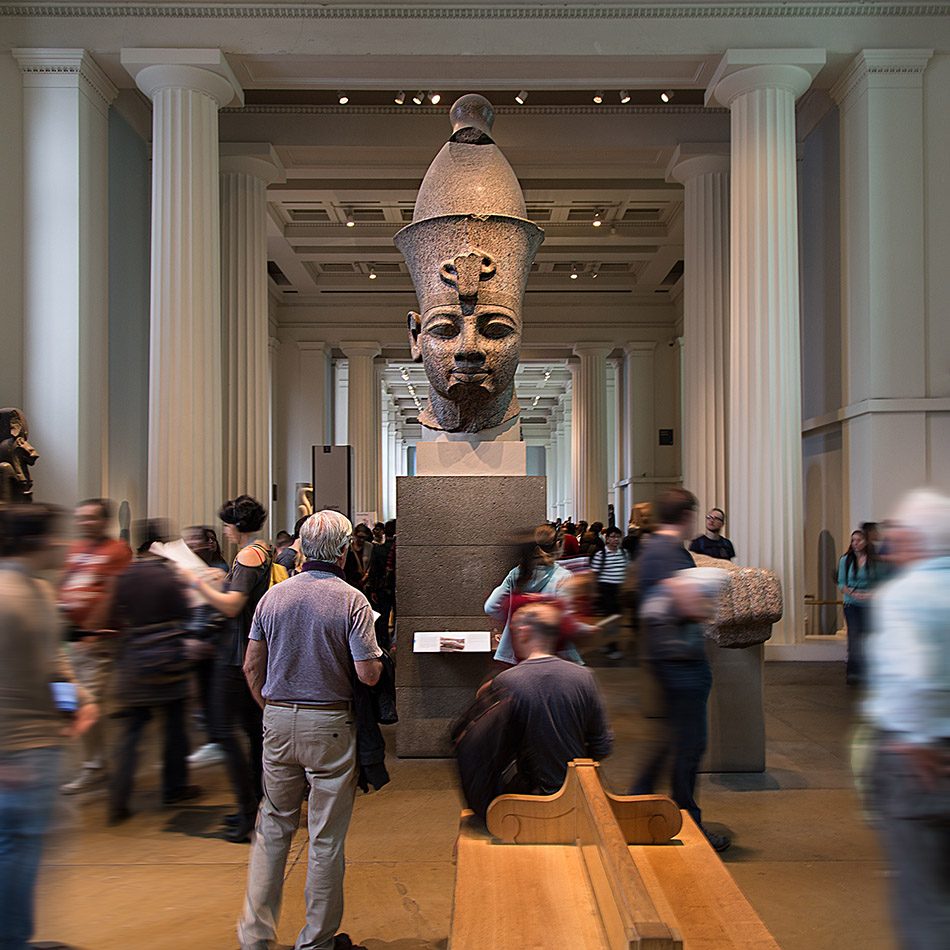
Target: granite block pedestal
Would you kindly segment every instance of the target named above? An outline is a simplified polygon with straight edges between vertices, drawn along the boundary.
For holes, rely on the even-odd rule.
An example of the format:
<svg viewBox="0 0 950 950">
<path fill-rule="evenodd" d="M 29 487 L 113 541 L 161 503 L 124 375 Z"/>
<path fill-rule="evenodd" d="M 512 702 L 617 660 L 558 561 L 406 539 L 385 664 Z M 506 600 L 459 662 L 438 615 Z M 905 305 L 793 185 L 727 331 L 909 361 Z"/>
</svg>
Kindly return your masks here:
<svg viewBox="0 0 950 950">
<path fill-rule="evenodd" d="M 486 631 L 497 625 L 482 612 L 485 599 L 516 563 L 517 551 L 511 539 L 545 521 L 546 491 L 544 476 L 491 476 L 471 477 L 447 475 L 397 478 L 398 533 L 396 567 L 397 611 L 396 691 L 399 720 L 396 732 L 396 750 L 398 757 L 436 757 L 453 755 L 449 735 L 452 722 L 469 706 L 478 687 L 490 669 L 492 653 L 412 653 L 416 631 Z"/>
</svg>

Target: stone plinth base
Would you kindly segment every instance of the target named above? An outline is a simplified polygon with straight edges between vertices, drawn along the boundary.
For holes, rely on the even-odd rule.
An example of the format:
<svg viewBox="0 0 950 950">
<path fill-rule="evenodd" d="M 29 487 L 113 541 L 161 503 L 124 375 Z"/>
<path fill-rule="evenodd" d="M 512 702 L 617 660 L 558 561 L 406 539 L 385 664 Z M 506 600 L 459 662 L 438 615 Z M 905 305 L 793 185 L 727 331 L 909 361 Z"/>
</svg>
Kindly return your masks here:
<svg viewBox="0 0 950 950">
<path fill-rule="evenodd" d="M 494 442 L 471 445 L 466 442 L 439 441 L 435 442 L 418 442 L 416 448 L 416 476 L 526 476 L 526 445 L 522 442 Z"/>
<path fill-rule="evenodd" d="M 707 652 L 712 670 L 713 684 L 707 708 L 708 740 L 707 751 L 699 770 L 703 772 L 762 772 L 765 768 L 765 734 L 763 696 L 763 644 L 742 648 L 723 648 L 707 640 Z"/>
<path fill-rule="evenodd" d="M 493 622 L 483 613 L 484 601 L 517 561 L 512 537 L 545 521 L 546 479 L 540 476 L 488 476 L 477 478 L 454 476 L 398 477 L 397 482 L 397 624 L 396 687 L 399 718 L 396 733 L 396 752 L 399 757 L 435 757 L 452 755 L 449 732 L 452 723 L 472 702 L 475 692 L 489 670 L 492 653 L 412 653 L 412 645 L 416 631 L 490 630 Z"/>
</svg>

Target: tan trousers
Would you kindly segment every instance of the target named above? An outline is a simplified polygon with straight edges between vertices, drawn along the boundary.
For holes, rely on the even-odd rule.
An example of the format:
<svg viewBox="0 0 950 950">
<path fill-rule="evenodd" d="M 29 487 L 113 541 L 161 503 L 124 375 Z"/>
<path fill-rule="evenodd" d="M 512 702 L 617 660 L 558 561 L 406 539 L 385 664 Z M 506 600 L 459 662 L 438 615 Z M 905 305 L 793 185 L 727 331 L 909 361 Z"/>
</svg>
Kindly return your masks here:
<svg viewBox="0 0 950 950">
<path fill-rule="evenodd" d="M 237 933 L 242 950 L 266 950 L 274 943 L 280 914 L 285 867 L 292 838 L 299 825 L 302 802 L 309 783 L 308 816 L 309 845 L 307 878 L 305 887 L 306 921 L 295 943 L 296 950 L 329 950 L 343 915 L 344 843 L 352 812 L 356 786 L 356 732 L 353 712 L 267 706 L 264 712 L 263 797 L 259 808 L 249 867 L 246 900 Z"/>
<path fill-rule="evenodd" d="M 73 671 L 77 680 L 92 696 L 100 711 L 96 723 L 80 737 L 84 767 L 102 768 L 107 765 L 106 723 L 108 718 L 109 693 L 115 660 L 115 644 L 111 641 L 102 641 L 91 645 L 71 644 L 69 655 Z"/>
</svg>

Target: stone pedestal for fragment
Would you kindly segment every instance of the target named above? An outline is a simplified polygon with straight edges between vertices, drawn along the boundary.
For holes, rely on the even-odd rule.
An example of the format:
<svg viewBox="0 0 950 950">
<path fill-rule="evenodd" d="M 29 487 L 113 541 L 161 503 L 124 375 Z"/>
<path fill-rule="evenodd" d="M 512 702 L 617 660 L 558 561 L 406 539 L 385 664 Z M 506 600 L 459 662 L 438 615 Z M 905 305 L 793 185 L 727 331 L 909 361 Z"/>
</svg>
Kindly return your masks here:
<svg viewBox="0 0 950 950">
<path fill-rule="evenodd" d="M 398 538 L 397 547 L 397 652 L 396 671 L 398 723 L 396 751 L 400 757 L 452 756 L 449 738 L 451 723 L 472 703 L 476 690 L 490 668 L 491 653 L 413 653 L 416 632 L 488 631 L 498 624 L 483 613 L 485 598 L 515 564 L 514 546 L 498 533 L 501 525 L 514 531 L 543 522 L 547 495 L 544 476 L 448 477 L 403 477 L 397 479 Z"/>
<path fill-rule="evenodd" d="M 527 476 L 514 381 L 521 344 L 523 295 L 532 260 L 543 238 L 542 230 L 527 219 L 523 194 L 512 169 L 492 139 L 493 107 L 481 96 L 463 96 L 451 108 L 453 134 L 431 164 L 416 200 L 412 222 L 394 237 L 406 260 L 419 301 L 419 312 L 409 313 L 408 330 L 412 359 L 423 362 L 430 385 L 429 400 L 419 417 L 426 435 L 417 446 L 417 476 L 397 479 L 397 704 L 399 709 L 398 756 L 451 756 L 450 725 L 467 708 L 490 667 L 491 652 L 413 652 L 417 633 L 488 632 L 495 623 L 483 613 L 484 600 L 515 564 L 514 534 L 535 527 L 546 518 L 546 479 Z"/>
<path fill-rule="evenodd" d="M 721 593 L 716 616 L 706 629 L 707 652 L 712 670 L 713 684 L 707 708 L 708 741 L 706 754 L 700 768 L 703 772 L 760 772 L 765 770 L 765 736 L 763 694 L 763 644 L 771 637 L 772 625 L 780 620 L 783 612 L 782 589 L 777 575 L 771 570 L 738 566 L 730 562 L 693 554 L 696 565 L 727 569 L 730 574 L 729 582 Z"/>
</svg>

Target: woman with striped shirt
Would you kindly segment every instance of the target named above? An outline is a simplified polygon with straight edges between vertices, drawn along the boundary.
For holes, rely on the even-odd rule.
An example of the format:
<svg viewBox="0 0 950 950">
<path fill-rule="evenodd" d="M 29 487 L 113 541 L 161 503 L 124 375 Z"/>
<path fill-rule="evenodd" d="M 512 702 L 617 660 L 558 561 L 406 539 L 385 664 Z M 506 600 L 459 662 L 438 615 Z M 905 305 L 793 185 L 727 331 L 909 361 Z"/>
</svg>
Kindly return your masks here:
<svg viewBox="0 0 950 950">
<path fill-rule="evenodd" d="M 624 582 L 629 561 L 626 553 L 620 546 L 623 535 L 619 528 L 613 526 L 607 530 L 605 537 L 606 547 L 596 552 L 591 556 L 590 565 L 597 577 L 600 608 L 603 615 L 608 616 L 619 612 L 619 592 Z"/>
</svg>

